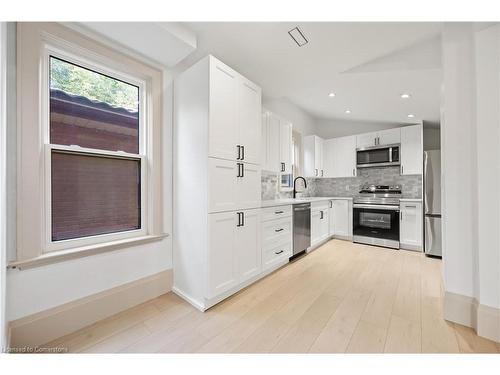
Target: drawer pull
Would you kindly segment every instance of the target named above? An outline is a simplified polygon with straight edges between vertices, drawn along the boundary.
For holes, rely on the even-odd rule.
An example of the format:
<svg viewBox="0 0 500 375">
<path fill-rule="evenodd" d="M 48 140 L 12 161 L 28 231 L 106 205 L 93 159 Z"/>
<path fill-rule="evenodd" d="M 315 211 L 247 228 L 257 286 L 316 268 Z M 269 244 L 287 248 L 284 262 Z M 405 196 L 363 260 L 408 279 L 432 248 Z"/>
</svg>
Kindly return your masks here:
<svg viewBox="0 0 500 375">
<path fill-rule="evenodd" d="M 283 211 L 276 211 L 273 213 L 277 214 L 281 214 L 285 212 Z"/>
<path fill-rule="evenodd" d="M 279 228 L 281 229 L 276 229 L 275 232 L 280 232 L 284 230 L 283 228 Z"/>
<path fill-rule="evenodd" d="M 278 255 L 284 252 L 282 249 L 281 251 L 277 252 L 274 253 L 277 255 Z"/>
</svg>

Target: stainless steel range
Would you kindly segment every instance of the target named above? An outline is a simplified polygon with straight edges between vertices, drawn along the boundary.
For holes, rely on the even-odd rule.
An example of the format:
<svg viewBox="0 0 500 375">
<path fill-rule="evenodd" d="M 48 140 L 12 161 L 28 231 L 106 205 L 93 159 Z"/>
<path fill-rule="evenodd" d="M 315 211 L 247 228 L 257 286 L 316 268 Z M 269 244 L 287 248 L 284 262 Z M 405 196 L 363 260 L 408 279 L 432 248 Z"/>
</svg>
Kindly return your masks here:
<svg viewBox="0 0 500 375">
<path fill-rule="evenodd" d="M 358 196 L 354 198 L 353 205 L 353 238 L 354 242 L 399 249 L 399 231 L 401 186 L 397 185 L 392 186 L 386 185 L 367 185 L 362 187 Z"/>
</svg>

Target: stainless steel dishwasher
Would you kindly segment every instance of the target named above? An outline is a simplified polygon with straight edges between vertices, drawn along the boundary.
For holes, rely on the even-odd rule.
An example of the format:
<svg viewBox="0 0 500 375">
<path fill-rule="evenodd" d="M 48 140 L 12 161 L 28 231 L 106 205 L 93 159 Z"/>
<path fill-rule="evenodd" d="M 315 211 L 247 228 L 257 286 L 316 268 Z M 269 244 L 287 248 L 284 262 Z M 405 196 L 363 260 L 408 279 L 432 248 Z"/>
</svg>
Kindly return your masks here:
<svg viewBox="0 0 500 375">
<path fill-rule="evenodd" d="M 310 203 L 302 203 L 293 206 L 293 256 L 304 252 L 311 244 L 310 240 L 311 224 L 311 212 Z"/>
</svg>

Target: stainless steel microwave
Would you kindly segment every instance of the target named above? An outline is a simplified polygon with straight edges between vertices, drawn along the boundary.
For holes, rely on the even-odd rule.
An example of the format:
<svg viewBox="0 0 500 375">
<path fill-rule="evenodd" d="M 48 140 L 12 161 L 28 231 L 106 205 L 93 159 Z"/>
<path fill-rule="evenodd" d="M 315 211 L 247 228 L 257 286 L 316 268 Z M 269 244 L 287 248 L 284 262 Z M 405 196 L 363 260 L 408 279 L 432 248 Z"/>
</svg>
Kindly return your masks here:
<svg viewBox="0 0 500 375">
<path fill-rule="evenodd" d="M 387 166 L 400 165 L 400 144 L 392 144 L 390 145 L 376 146 L 372 147 L 360 148 L 356 149 L 357 168 L 376 167 L 382 167 Z"/>
</svg>

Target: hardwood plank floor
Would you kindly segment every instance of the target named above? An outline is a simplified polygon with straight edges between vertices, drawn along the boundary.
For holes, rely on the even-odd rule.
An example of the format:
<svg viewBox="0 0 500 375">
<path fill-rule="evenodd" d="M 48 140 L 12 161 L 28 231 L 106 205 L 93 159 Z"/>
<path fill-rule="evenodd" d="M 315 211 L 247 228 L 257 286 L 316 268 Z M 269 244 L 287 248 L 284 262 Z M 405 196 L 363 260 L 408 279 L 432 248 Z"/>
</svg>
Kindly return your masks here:
<svg viewBox="0 0 500 375">
<path fill-rule="evenodd" d="M 179 352 L 228 353 L 232 352 L 265 353 L 349 352 L 358 353 L 412 353 L 427 352 L 500 353 L 500 345 L 476 335 L 472 329 L 444 321 L 442 317 L 443 289 L 441 281 L 441 261 L 414 252 L 366 246 L 333 239 L 310 254 L 300 258 L 205 312 L 201 313 L 173 293 L 166 294 L 47 344 L 47 347 L 65 347 L 71 352 L 100 353 L 126 352 L 130 353 Z"/>
</svg>

